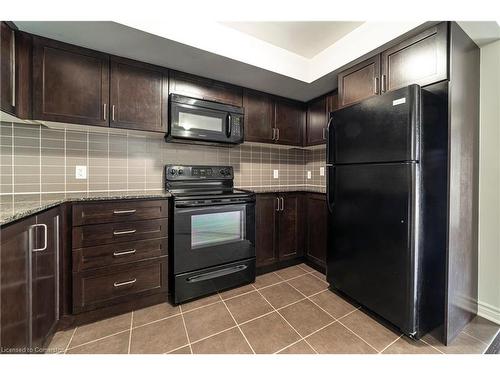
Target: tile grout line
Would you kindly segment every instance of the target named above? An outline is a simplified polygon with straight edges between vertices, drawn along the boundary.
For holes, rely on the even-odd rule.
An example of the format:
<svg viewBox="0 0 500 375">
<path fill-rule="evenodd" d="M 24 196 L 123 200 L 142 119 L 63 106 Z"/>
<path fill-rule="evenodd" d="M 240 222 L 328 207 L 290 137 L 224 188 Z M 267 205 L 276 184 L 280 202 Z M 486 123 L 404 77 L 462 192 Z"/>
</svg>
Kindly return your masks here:
<svg viewBox="0 0 500 375">
<path fill-rule="evenodd" d="M 130 354 L 131 346 L 132 331 L 133 325 L 133 319 L 134 311 L 132 311 L 131 314 L 130 330 L 129 335 L 128 350 L 127 354 Z"/>
<path fill-rule="evenodd" d="M 64 354 L 66 354 L 69 347 L 72 341 L 77 329 L 77 328 L 76 326 L 73 330 L 72 334 L 69 341 L 68 342 L 64 351 Z"/>
<path fill-rule="evenodd" d="M 78 348 L 86 345 L 100 341 L 117 335 L 125 333 L 129 331 L 129 329 L 125 329 L 118 332 L 113 333 L 105 336 L 82 343 L 71 347 L 70 348 L 68 343 L 68 347 L 67 350 L 72 349 Z M 76 330 L 79 327 L 75 328 L 75 333 L 76 331 Z M 70 343 L 72 340 L 71 338 L 71 340 Z"/>
<path fill-rule="evenodd" d="M 183 324 L 187 339 L 191 355 L 192 354 L 193 354 L 191 343 L 187 329 L 185 321 L 184 316 L 182 309 L 182 307 L 180 304 L 179 309 L 180 307 L 180 312 L 183 323 Z"/>
<path fill-rule="evenodd" d="M 219 297 L 229 313 L 231 317 L 235 323 L 238 329 L 243 336 L 245 340 L 249 346 L 252 351 L 253 354 L 256 354 L 255 351 L 244 333 L 243 332 L 241 328 L 228 307 L 226 303 L 221 297 L 219 293 L 218 292 Z"/>
<path fill-rule="evenodd" d="M 443 354 L 447 354 L 446 353 L 442 351 L 433 345 L 421 338 L 420 340 L 426 344 L 439 352 Z"/>
<path fill-rule="evenodd" d="M 377 353 L 380 354 L 381 354 L 392 345 L 398 341 L 403 335 L 402 333 L 401 335 L 397 337 L 397 338 L 387 345 L 381 350 Z"/>
<path fill-rule="evenodd" d="M 488 346 L 490 346 L 493 341 L 497 335 L 500 331 L 497 330 L 497 331 L 493 336 L 489 343 L 486 342 L 470 334 L 464 330 L 462 330 L 461 333 L 463 333 L 472 338 Z"/>
<path fill-rule="evenodd" d="M 359 335 L 355 332 L 349 328 L 349 327 L 342 323 L 342 322 L 339 318 L 338 323 L 340 324 L 345 328 L 348 330 L 364 342 L 368 345 L 378 353 L 379 351 L 373 346 L 364 339 Z"/>
</svg>

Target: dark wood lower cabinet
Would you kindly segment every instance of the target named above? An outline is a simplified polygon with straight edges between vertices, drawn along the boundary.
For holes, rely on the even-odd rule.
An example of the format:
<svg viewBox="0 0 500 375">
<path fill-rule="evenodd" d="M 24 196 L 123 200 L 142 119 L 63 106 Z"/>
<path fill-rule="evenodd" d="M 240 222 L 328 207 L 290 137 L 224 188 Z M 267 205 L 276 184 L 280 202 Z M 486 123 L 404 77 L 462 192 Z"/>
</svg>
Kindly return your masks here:
<svg viewBox="0 0 500 375">
<path fill-rule="evenodd" d="M 24 353 L 41 351 L 55 329 L 59 316 L 59 246 L 60 242 L 59 231 L 59 209 L 55 208 L 37 215 L 23 219 L 0 229 L 2 233 L 1 248 L 1 303 L 0 346 L 4 352 L 20 352 Z"/>
<path fill-rule="evenodd" d="M 256 247 L 257 267 L 269 266 L 280 262 L 302 257 L 303 253 L 303 233 L 302 229 L 303 225 L 301 213 L 303 209 L 303 194 L 299 193 L 273 193 L 269 194 L 257 194 L 256 213 L 257 227 L 256 238 Z"/>
<path fill-rule="evenodd" d="M 307 230 L 305 252 L 306 250 L 306 259 L 324 268 L 326 265 L 327 239 L 327 220 L 328 216 L 326 200 L 326 194 L 307 193 L 306 196 L 306 226 Z"/>
</svg>

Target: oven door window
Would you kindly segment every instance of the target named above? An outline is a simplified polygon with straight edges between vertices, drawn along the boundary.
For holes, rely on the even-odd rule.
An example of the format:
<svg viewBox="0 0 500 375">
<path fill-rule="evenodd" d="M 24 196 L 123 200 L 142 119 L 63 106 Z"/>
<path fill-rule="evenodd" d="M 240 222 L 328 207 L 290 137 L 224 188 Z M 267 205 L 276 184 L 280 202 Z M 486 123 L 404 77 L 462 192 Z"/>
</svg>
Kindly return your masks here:
<svg viewBox="0 0 500 375">
<path fill-rule="evenodd" d="M 246 218 L 245 207 L 235 211 L 220 212 L 201 214 L 195 214 L 191 216 L 191 247 L 193 250 L 220 245 L 243 241 L 246 237 L 245 230 L 246 226 L 245 222 Z"/>
</svg>

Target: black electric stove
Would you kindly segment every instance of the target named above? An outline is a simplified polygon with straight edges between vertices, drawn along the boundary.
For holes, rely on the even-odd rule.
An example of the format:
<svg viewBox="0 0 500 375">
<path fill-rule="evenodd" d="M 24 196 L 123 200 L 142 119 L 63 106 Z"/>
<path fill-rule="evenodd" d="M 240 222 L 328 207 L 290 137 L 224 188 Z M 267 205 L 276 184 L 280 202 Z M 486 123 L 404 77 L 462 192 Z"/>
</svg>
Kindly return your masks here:
<svg viewBox="0 0 500 375">
<path fill-rule="evenodd" d="M 255 193 L 248 191 L 234 188 L 234 174 L 231 166 L 202 166 L 168 165 L 165 168 L 165 188 L 173 195 L 173 219 L 170 224 L 169 255 L 170 292 L 174 303 L 180 303 L 215 292 L 255 281 Z"/>
</svg>

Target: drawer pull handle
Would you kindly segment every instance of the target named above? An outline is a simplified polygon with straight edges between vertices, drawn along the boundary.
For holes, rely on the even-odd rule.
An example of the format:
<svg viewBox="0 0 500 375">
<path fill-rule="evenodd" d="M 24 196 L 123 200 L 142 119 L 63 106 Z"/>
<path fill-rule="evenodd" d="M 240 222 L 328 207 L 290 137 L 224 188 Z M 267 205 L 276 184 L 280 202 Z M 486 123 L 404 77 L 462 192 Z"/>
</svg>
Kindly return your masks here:
<svg viewBox="0 0 500 375">
<path fill-rule="evenodd" d="M 123 255 L 128 255 L 136 253 L 136 249 L 130 249 L 132 250 L 128 250 L 119 252 L 114 252 L 113 255 L 114 257 L 125 256 Z"/>
<path fill-rule="evenodd" d="M 132 230 L 117 231 L 113 231 L 113 234 L 116 235 L 121 235 L 132 234 L 136 232 L 136 230 L 134 229 Z"/>
<path fill-rule="evenodd" d="M 136 209 L 132 209 L 130 210 L 114 210 L 113 213 L 114 214 L 118 215 L 123 214 L 132 214 L 136 212 Z"/>
<path fill-rule="evenodd" d="M 122 282 L 114 282 L 114 287 L 119 287 L 133 284 L 138 280 L 135 278 L 130 280 Z"/>
</svg>

